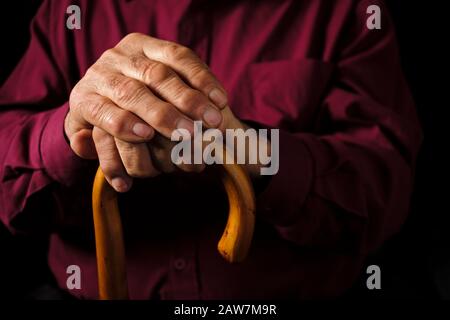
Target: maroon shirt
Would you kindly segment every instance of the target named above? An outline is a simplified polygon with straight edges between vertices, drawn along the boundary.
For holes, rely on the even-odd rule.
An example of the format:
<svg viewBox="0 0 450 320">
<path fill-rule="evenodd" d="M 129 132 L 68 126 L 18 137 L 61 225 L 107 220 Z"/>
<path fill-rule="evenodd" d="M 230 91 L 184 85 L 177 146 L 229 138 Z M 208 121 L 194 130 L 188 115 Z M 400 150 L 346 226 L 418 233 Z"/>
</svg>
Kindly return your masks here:
<svg viewBox="0 0 450 320">
<path fill-rule="evenodd" d="M 97 163 L 80 159 L 71 151 L 63 132 L 63 120 L 68 110 L 68 99 L 71 89 L 101 54 L 130 32 L 138 32 L 188 45 L 208 64 L 228 91 L 232 110 L 241 119 L 262 127 L 280 128 L 280 170 L 257 195 L 257 222 L 254 240 L 247 260 L 240 264 L 230 265 L 216 251 L 216 244 L 224 228 L 227 214 L 226 200 L 212 169 L 201 175 L 170 175 L 136 181 L 132 190 L 120 198 L 124 222 L 130 298 L 204 298 L 297 298 L 338 295 L 350 286 L 361 270 L 364 257 L 400 228 L 408 213 L 415 159 L 421 140 L 421 133 L 411 97 L 401 71 L 392 23 L 381 1 L 308 1 L 191 1 L 185 0 L 79 1 L 82 13 L 82 30 L 68 30 L 66 9 L 73 1 L 45 1 L 33 22 L 31 43 L 24 57 L 0 91 L 0 219 L 13 232 L 50 233 L 49 264 L 60 286 L 66 288 L 66 268 L 75 263 L 82 271 L 82 289 L 70 293 L 85 298 L 97 298 L 97 281 L 90 201 L 93 176 Z M 368 30 L 366 9 L 373 3 L 382 7 L 382 30 Z"/>
</svg>

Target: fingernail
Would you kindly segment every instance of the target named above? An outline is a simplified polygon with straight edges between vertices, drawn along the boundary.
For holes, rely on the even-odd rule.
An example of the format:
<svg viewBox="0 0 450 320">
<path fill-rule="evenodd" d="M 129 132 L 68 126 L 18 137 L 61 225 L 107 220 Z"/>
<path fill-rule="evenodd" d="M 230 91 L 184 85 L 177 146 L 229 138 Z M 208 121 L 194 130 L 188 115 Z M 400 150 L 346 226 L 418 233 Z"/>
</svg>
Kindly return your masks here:
<svg viewBox="0 0 450 320">
<path fill-rule="evenodd" d="M 192 135 L 194 132 L 194 127 L 192 121 L 186 120 L 188 119 L 180 118 L 177 123 L 177 129 L 183 129 L 188 130 L 188 132 Z"/>
<path fill-rule="evenodd" d="M 132 129 L 134 133 L 135 134 L 140 137 L 145 138 L 151 138 L 154 132 L 152 128 L 148 126 L 141 123 L 136 123 L 133 127 Z"/>
<path fill-rule="evenodd" d="M 128 189 L 128 185 L 124 178 L 118 177 L 116 177 L 112 179 L 111 182 L 114 189 L 119 192 L 126 192 Z"/>
<path fill-rule="evenodd" d="M 222 121 L 222 116 L 220 112 L 216 109 L 213 107 L 208 107 L 204 113 L 203 114 L 203 118 L 204 120 L 209 126 L 214 127 L 218 127 Z"/>
<path fill-rule="evenodd" d="M 209 97 L 217 106 L 221 108 L 226 106 L 228 101 L 227 102 L 227 98 L 226 94 L 220 89 L 216 88 L 209 93 Z"/>
</svg>

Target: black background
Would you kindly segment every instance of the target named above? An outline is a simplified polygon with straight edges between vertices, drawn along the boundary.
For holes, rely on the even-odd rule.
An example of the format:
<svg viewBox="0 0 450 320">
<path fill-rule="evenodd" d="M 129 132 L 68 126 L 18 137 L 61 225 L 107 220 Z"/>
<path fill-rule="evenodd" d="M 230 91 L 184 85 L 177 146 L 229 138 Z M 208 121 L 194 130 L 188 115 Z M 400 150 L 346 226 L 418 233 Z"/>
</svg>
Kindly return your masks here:
<svg viewBox="0 0 450 320">
<path fill-rule="evenodd" d="M 448 81 L 444 76 L 449 74 L 444 70 L 444 62 L 447 56 L 443 51 L 448 34 L 442 25 L 444 21 L 438 18 L 439 14 L 445 12 L 441 1 L 430 2 L 401 0 L 387 0 L 397 28 L 397 34 L 400 46 L 403 68 L 414 96 L 425 136 L 424 144 L 419 155 L 411 213 L 401 233 L 390 240 L 375 254 L 368 259 L 368 264 L 378 264 L 382 272 L 382 290 L 370 291 L 366 289 L 364 273 L 345 298 L 351 297 L 376 299 L 389 298 L 450 298 L 450 234 L 449 211 L 446 205 L 447 189 L 441 182 L 446 182 L 447 178 L 443 159 L 446 148 L 449 144 L 442 133 L 446 131 L 444 113 L 448 105 L 446 86 Z M 12 237 L 0 223 L 0 298 L 29 298 L 31 293 L 49 281 L 51 277 L 46 267 L 46 239 L 31 239 L 21 236 Z M 0 83 L 2 83 L 15 66 L 26 48 L 29 38 L 28 25 L 41 0 L 15 0 L 8 3 L 4 0 L 0 5 Z"/>
</svg>

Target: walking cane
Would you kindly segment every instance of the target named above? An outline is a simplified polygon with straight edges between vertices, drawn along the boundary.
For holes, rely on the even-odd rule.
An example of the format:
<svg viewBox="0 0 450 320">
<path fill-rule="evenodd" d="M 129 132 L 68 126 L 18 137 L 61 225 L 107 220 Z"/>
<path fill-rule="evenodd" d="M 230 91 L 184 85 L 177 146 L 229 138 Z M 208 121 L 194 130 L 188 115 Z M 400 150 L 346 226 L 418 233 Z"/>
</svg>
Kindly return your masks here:
<svg viewBox="0 0 450 320">
<path fill-rule="evenodd" d="M 111 300 L 128 299 L 128 291 L 126 273 L 126 266 L 122 227 L 116 192 L 107 182 L 100 167 L 96 174 L 93 187 L 92 199 L 97 261 L 99 300 Z M 255 200 L 251 181 L 243 168 L 236 164 L 223 164 L 221 170 L 221 179 L 228 197 L 229 207 L 228 219 L 225 229 L 219 242 L 217 248 L 224 259 L 231 263 L 241 261 L 246 257 L 253 236 Z"/>
</svg>

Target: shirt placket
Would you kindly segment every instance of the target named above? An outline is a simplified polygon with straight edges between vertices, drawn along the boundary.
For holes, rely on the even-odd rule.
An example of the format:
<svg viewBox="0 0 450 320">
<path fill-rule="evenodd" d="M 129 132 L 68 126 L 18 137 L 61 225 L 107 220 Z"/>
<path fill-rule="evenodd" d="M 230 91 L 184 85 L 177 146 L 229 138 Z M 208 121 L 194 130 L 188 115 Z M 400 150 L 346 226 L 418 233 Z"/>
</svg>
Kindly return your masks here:
<svg viewBox="0 0 450 320">
<path fill-rule="evenodd" d="M 181 224 L 177 228 L 181 234 L 175 243 L 171 251 L 169 262 L 168 283 L 169 293 L 164 295 L 166 299 L 200 299 L 200 288 L 197 261 L 197 255 L 198 249 L 196 243 L 195 233 L 192 229 L 188 222 L 183 220 L 177 222 Z M 179 193 L 184 191 L 182 190 L 187 190 L 189 187 L 188 183 L 181 178 L 174 182 Z M 187 204 L 181 203 L 180 207 L 184 205 L 189 206 L 192 204 L 186 203 Z M 187 218 L 190 214 L 189 210 L 186 211 Z M 182 224 L 187 227 L 183 229 Z"/>
<path fill-rule="evenodd" d="M 196 247 L 194 241 L 190 239 L 177 244 L 178 245 L 174 249 L 170 259 L 169 273 L 170 291 L 170 295 L 169 299 L 199 299 L 200 297 L 197 269 L 196 260 Z"/>
<path fill-rule="evenodd" d="M 197 247 L 195 239 L 193 235 L 189 234 L 182 238 L 173 248 L 169 263 L 169 287 L 170 293 L 165 297 L 171 299 L 200 299 L 200 287 L 197 262 Z M 178 26 L 178 32 L 177 41 L 181 44 L 193 49 L 200 58 L 205 61 L 207 57 L 208 39 L 206 32 L 202 32 L 205 27 L 204 22 L 200 14 L 196 14 L 191 8 L 188 8 Z M 179 181 L 179 187 L 184 188 L 189 188 L 189 185 L 183 185 L 183 181 Z"/>
</svg>

